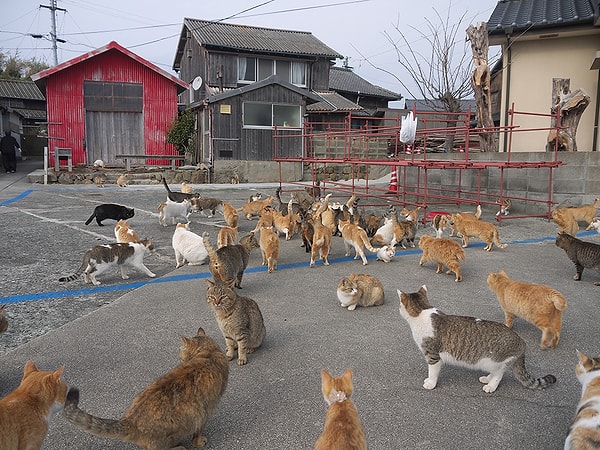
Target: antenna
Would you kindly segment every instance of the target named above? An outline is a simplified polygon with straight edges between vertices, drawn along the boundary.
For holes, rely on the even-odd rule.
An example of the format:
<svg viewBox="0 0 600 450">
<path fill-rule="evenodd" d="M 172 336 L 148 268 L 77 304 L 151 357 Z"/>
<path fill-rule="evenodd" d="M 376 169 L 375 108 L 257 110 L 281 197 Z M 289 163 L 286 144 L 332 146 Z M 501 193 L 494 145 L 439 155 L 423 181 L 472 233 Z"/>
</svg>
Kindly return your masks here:
<svg viewBox="0 0 600 450">
<path fill-rule="evenodd" d="M 67 41 L 57 38 L 56 29 L 56 12 L 57 10 L 61 11 L 66 12 L 66 9 L 57 7 L 57 0 L 50 0 L 50 6 L 40 5 L 40 7 L 50 9 L 51 13 L 51 19 L 52 29 L 50 34 L 53 48 L 54 66 L 58 65 L 57 42 L 63 43 Z"/>
</svg>

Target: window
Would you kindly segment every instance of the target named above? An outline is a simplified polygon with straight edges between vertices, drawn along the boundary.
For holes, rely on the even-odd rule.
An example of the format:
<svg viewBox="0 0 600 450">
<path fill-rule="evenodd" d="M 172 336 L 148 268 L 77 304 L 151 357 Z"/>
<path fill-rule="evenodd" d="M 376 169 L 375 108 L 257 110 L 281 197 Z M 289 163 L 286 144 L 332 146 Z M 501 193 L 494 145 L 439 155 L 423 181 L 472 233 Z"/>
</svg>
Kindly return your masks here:
<svg viewBox="0 0 600 450">
<path fill-rule="evenodd" d="M 270 128 L 274 126 L 278 126 L 301 127 L 301 110 L 300 106 L 292 105 L 285 105 L 262 103 L 257 103 L 247 102 L 243 104 L 243 127 L 266 127 Z"/>
<path fill-rule="evenodd" d="M 143 85 L 138 83 L 99 82 L 86 80 L 84 83 L 84 107 L 89 111 L 120 112 L 143 112 Z"/>
<path fill-rule="evenodd" d="M 292 62 L 292 72 L 291 83 L 298 86 L 306 86 L 306 62 Z"/>
<path fill-rule="evenodd" d="M 276 61 L 276 74 L 281 77 L 284 81 L 290 82 L 290 61 L 278 61 L 280 60 Z"/>
<path fill-rule="evenodd" d="M 238 81 L 247 83 L 256 82 L 256 68 L 257 63 L 256 58 L 244 57 L 238 57 Z"/>
<path fill-rule="evenodd" d="M 265 59 L 259 59 L 259 73 L 258 80 L 262 80 L 274 74 L 274 62 L 273 60 Z"/>
</svg>

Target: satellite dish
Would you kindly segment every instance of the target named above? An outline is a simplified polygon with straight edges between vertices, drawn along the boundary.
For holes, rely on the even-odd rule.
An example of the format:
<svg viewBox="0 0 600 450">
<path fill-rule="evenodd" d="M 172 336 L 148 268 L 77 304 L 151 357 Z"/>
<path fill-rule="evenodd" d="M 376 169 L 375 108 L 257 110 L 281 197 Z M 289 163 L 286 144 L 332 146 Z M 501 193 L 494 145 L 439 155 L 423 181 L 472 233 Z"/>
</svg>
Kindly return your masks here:
<svg viewBox="0 0 600 450">
<path fill-rule="evenodd" d="M 199 76 L 197 76 L 192 82 L 192 88 L 195 90 L 199 90 L 202 85 L 203 81 L 201 77 Z"/>
</svg>

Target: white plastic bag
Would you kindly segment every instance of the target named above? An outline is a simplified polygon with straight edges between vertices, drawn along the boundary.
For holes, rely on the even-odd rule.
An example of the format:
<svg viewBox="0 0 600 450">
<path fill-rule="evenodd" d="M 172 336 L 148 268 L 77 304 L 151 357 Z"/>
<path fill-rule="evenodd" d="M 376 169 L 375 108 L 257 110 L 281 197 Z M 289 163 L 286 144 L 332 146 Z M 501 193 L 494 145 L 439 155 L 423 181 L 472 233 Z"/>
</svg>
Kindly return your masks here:
<svg viewBox="0 0 600 450">
<path fill-rule="evenodd" d="M 401 142 L 405 144 L 412 145 L 416 137 L 417 123 L 417 118 L 413 116 L 412 110 L 403 118 L 399 138 Z"/>
</svg>

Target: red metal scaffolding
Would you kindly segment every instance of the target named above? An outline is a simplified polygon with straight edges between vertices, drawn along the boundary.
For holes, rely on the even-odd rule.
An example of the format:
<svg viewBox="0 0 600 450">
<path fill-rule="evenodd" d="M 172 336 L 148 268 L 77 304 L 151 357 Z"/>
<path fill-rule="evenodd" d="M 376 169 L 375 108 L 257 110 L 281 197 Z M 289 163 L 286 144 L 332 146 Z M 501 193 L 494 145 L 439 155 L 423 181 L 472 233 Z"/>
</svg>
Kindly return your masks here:
<svg viewBox="0 0 600 450">
<path fill-rule="evenodd" d="M 496 215 L 498 221 L 528 217 L 540 217 L 551 219 L 553 169 L 562 165 L 556 147 L 551 161 L 512 161 L 511 156 L 513 134 L 530 131 L 557 130 L 561 127 L 533 128 L 524 129 L 514 125 L 515 117 L 521 115 L 544 117 L 559 117 L 560 111 L 553 115 L 516 111 L 513 104 L 509 112 L 510 122 L 509 126 L 484 129 L 471 127 L 471 113 L 443 113 L 428 111 L 414 111 L 418 124 L 415 142 L 411 147 L 399 141 L 401 125 L 400 117 L 393 119 L 373 119 L 348 115 L 344 123 L 334 124 L 322 124 L 306 123 L 302 131 L 302 155 L 296 157 L 282 154 L 279 150 L 286 147 L 286 139 L 297 138 L 276 128 L 274 132 L 274 161 L 279 162 L 281 186 L 281 165 L 290 162 L 301 162 L 305 168 L 311 168 L 310 181 L 285 183 L 334 193 L 334 196 L 349 196 L 355 194 L 360 197 L 362 206 L 388 206 L 392 204 L 407 206 L 421 206 L 424 211 L 424 224 L 428 219 L 428 209 L 439 205 L 484 204 L 499 206 L 505 198 L 523 204 L 532 202 L 541 204 L 542 208 L 533 208 L 545 212 L 508 216 Z M 509 169 L 532 169 L 547 170 L 548 191 L 546 199 L 506 196 L 504 192 Z M 477 151 L 479 136 L 484 133 L 504 134 L 507 143 L 506 160 L 485 161 L 470 159 L 470 152 Z M 396 173 L 396 188 L 369 180 L 369 170 L 361 171 L 361 167 L 386 166 Z M 454 171 L 456 181 L 453 187 L 430 186 L 428 180 L 433 170 Z M 481 187 L 482 173 L 491 169 L 500 170 L 498 187 L 491 193 Z M 477 182 L 475 189 L 462 189 L 463 172 L 477 170 Z M 326 168 L 340 165 L 352 168 L 344 181 L 340 181 Z M 453 145 L 452 150 L 457 159 L 436 159 L 435 153 L 447 153 L 445 147 L 449 142 Z M 356 174 L 361 174 L 365 177 L 359 179 Z M 411 185 L 408 180 L 417 180 Z"/>
</svg>

